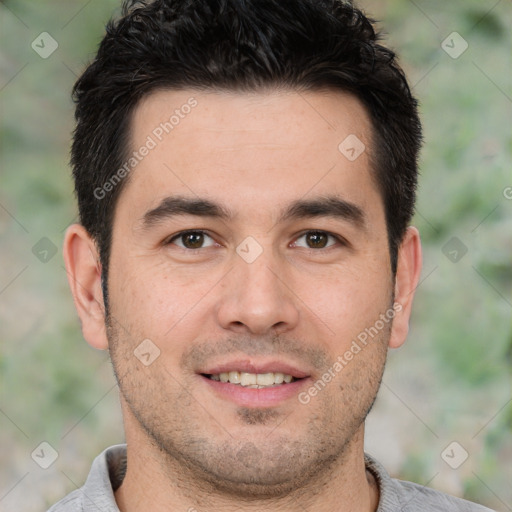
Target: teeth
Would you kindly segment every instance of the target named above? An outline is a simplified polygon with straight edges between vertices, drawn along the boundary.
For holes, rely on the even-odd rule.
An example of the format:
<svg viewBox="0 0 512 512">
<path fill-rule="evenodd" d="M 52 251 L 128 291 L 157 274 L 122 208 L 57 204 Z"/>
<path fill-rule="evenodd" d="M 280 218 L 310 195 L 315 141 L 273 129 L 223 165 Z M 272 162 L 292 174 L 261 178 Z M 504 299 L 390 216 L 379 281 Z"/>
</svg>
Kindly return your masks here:
<svg viewBox="0 0 512 512">
<path fill-rule="evenodd" d="M 255 374 L 244 372 L 231 371 L 208 376 L 213 380 L 223 382 L 229 382 L 233 384 L 238 384 L 245 387 L 254 388 L 262 388 L 285 383 L 289 383 L 295 380 L 291 375 L 279 372 L 273 373 Z"/>
<path fill-rule="evenodd" d="M 266 386 L 273 385 L 275 381 L 275 377 L 273 373 L 268 373 L 264 374 L 259 374 L 255 375 L 256 379 L 256 384 L 260 385 L 261 386 Z"/>
<path fill-rule="evenodd" d="M 241 373 L 240 374 L 240 381 L 239 381 L 242 386 L 246 386 L 255 385 L 257 384 L 257 375 L 255 374 L 247 373 L 243 372 Z"/>
<path fill-rule="evenodd" d="M 233 371 L 229 372 L 229 382 L 233 384 L 241 384 L 241 380 L 240 373 L 237 371 Z"/>
</svg>

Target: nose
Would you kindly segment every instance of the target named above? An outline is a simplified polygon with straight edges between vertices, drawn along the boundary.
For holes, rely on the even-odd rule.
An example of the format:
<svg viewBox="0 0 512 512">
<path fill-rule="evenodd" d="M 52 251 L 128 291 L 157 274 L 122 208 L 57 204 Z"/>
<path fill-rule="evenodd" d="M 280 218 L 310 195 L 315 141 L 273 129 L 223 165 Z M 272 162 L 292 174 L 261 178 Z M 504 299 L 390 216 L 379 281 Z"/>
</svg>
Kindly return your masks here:
<svg viewBox="0 0 512 512">
<path fill-rule="evenodd" d="M 241 257 L 234 255 L 234 267 L 225 277 L 222 284 L 223 290 L 218 305 L 217 312 L 218 322 L 223 328 L 237 333 L 268 334 L 280 334 L 294 328 L 299 321 L 298 298 L 294 293 L 292 284 L 282 264 L 272 255 L 272 251 L 268 248 L 256 260 L 249 263 Z"/>
</svg>

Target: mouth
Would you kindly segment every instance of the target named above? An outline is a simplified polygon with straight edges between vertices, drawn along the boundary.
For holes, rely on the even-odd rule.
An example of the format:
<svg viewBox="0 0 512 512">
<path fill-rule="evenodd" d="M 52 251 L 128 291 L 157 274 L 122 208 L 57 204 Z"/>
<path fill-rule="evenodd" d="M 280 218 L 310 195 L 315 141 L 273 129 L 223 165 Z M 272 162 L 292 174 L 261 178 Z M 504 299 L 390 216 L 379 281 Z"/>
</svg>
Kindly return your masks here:
<svg viewBox="0 0 512 512">
<path fill-rule="evenodd" d="M 310 379 L 311 375 L 305 371 L 299 369 L 294 365 L 282 361 L 258 362 L 251 361 L 244 358 L 200 370 L 198 374 L 211 391 L 218 397 L 245 407 L 273 407 L 281 404 L 297 395 Z"/>
<path fill-rule="evenodd" d="M 301 379 L 296 378 L 291 375 L 280 372 L 254 373 L 235 371 L 231 371 L 212 374 L 201 374 L 205 377 L 215 381 L 237 385 L 248 388 L 255 389 L 261 389 L 280 386 L 294 382 Z"/>
</svg>

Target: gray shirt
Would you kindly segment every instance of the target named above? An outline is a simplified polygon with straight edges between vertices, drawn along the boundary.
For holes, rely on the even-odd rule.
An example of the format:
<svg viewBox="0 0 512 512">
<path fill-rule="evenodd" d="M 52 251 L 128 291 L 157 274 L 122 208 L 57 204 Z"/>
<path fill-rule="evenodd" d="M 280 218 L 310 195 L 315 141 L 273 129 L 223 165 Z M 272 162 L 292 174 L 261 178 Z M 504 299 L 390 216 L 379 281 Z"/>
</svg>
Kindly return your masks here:
<svg viewBox="0 0 512 512">
<path fill-rule="evenodd" d="M 81 488 L 74 491 L 50 508 L 48 512 L 119 512 L 114 496 L 114 492 L 121 484 L 126 471 L 126 444 L 111 446 L 94 459 L 88 478 Z M 388 474 L 381 464 L 369 456 L 365 455 L 366 468 L 374 475 L 380 489 L 380 499 L 377 512 L 415 512 L 438 511 L 465 512 L 492 512 L 490 509 L 434 490 L 414 483 L 393 479 Z"/>
</svg>

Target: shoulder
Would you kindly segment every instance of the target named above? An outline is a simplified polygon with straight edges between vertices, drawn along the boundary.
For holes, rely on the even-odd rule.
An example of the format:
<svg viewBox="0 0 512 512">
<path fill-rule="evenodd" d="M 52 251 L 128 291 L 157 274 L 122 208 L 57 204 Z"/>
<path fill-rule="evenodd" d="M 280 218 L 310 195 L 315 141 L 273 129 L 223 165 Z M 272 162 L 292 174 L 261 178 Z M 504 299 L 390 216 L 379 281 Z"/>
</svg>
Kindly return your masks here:
<svg viewBox="0 0 512 512">
<path fill-rule="evenodd" d="M 380 494 L 379 506 L 376 512 L 432 512 L 436 511 L 457 512 L 493 512 L 492 510 L 482 506 L 415 483 L 400 480 L 391 478 L 383 466 L 369 455 L 365 454 L 365 463 L 367 470 L 371 472 L 378 483 Z"/>
<path fill-rule="evenodd" d="M 92 464 L 90 472 L 84 485 L 80 488 L 72 492 L 50 508 L 47 512 L 96 512 L 100 510 L 103 512 L 120 512 L 115 501 L 114 492 L 123 480 L 126 467 L 126 445 L 116 445 L 108 448 L 98 455 Z"/>
<path fill-rule="evenodd" d="M 447 494 L 415 483 L 393 479 L 392 480 L 397 489 L 397 493 L 402 504 L 404 511 L 431 511 L 438 510 L 458 512 L 492 512 L 491 510 L 481 505 L 462 499 Z"/>
<path fill-rule="evenodd" d="M 64 498 L 57 503 L 50 507 L 47 512 L 80 512 L 83 510 L 82 503 L 82 492 L 79 488 L 69 494 Z"/>
</svg>

